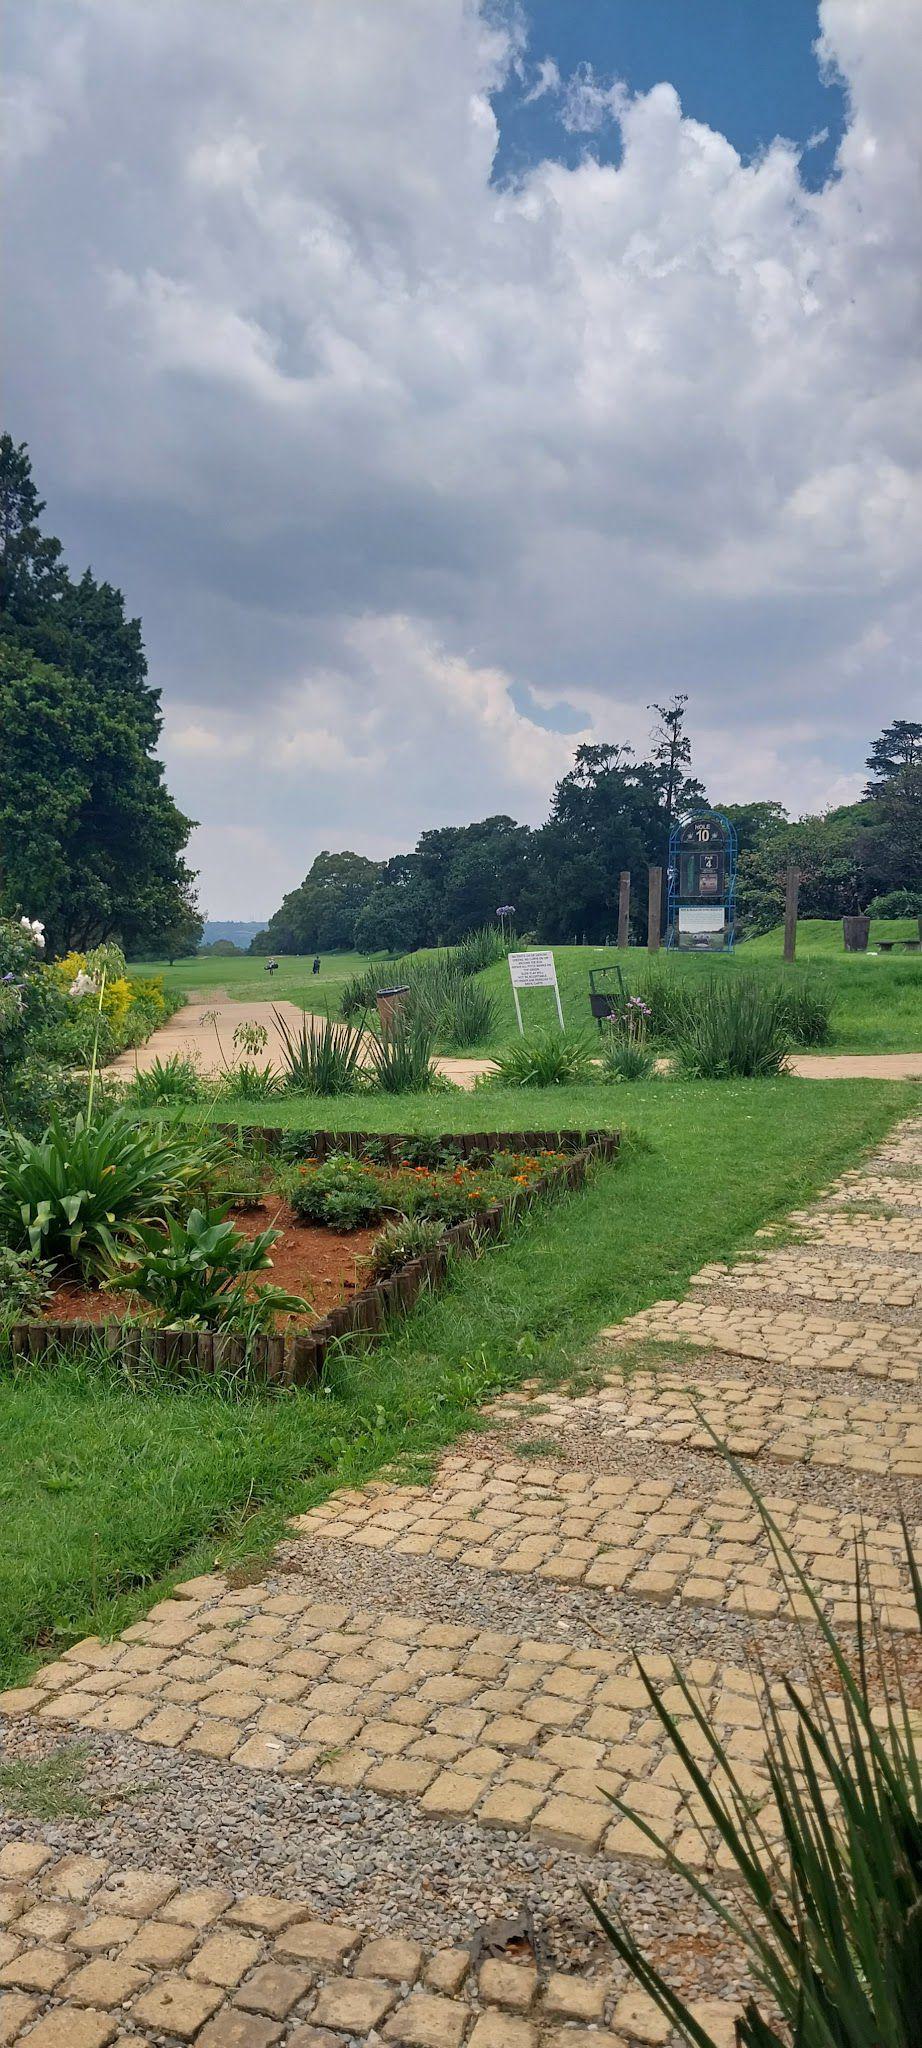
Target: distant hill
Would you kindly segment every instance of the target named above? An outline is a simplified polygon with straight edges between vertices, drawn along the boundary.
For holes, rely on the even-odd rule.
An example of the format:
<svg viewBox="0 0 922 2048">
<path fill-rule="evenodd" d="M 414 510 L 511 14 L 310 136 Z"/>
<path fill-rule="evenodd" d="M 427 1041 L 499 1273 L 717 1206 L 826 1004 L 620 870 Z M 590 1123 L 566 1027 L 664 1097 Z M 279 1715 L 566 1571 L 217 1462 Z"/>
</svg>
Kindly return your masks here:
<svg viewBox="0 0 922 2048">
<path fill-rule="evenodd" d="M 207 920 L 204 925 L 201 944 L 209 945 L 218 940 L 229 940 L 245 951 L 256 933 L 263 929 L 268 919 L 254 921 Z"/>
</svg>

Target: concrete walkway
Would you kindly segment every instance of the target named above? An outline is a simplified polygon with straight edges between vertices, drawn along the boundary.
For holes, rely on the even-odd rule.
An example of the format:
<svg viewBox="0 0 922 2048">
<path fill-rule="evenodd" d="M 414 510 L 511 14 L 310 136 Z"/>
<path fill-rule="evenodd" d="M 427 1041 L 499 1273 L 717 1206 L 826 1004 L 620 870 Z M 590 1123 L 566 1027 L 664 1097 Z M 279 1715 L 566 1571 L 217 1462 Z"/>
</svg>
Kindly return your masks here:
<svg viewBox="0 0 922 2048">
<path fill-rule="evenodd" d="M 204 1077 L 218 1077 L 241 1057 L 233 1041 L 234 1030 L 247 1023 L 263 1024 L 269 1035 L 265 1051 L 256 1057 L 277 1067 L 282 1061 L 283 1039 L 272 1012 L 276 1010 L 292 1031 L 299 1033 L 307 1014 L 289 1001 L 259 1001 L 248 1004 L 223 998 L 206 1003 L 188 1004 L 157 1030 L 143 1047 L 121 1054 L 106 1070 L 109 1075 L 130 1077 L 137 1071 L 147 1071 L 155 1060 L 178 1054 L 192 1058 Z M 801 1077 L 815 1079 L 843 1079 L 860 1078 L 922 1081 L 922 1052 L 869 1055 L 798 1054 L 789 1058 L 790 1071 Z M 490 1058 L 439 1056 L 435 1062 L 436 1069 L 463 1089 L 472 1089 L 478 1078 L 494 1070 Z M 665 1069 L 669 1062 L 658 1063 Z"/>
</svg>

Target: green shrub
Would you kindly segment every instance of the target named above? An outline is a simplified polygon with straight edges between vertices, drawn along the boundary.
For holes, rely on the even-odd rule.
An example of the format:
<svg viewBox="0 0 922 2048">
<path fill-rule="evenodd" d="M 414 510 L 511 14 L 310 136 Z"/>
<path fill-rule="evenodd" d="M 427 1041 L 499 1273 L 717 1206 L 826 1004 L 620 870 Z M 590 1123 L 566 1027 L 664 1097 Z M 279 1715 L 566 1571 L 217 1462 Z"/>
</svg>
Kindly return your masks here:
<svg viewBox="0 0 922 2048">
<path fill-rule="evenodd" d="M 50 1294 L 53 1271 L 51 1263 L 40 1259 L 30 1250 L 17 1250 L 0 1244 L 0 1325 L 38 1316 Z"/>
<path fill-rule="evenodd" d="M 250 1101 L 268 1101 L 280 1093 L 283 1085 L 282 1078 L 268 1063 L 262 1065 L 253 1060 L 242 1059 L 228 1068 L 221 1084 L 220 1095 Z"/>
<path fill-rule="evenodd" d="M 370 1042 L 368 1068 L 371 1084 L 376 1090 L 390 1094 L 418 1093 L 429 1090 L 433 1081 L 431 1062 L 434 1033 L 428 1026 L 415 1016 L 395 1018 L 381 1037 Z"/>
<path fill-rule="evenodd" d="M 689 1020 L 675 1033 L 675 1048 L 681 1072 L 693 1079 L 762 1078 L 780 1073 L 792 1038 L 784 1013 L 784 991 L 777 985 L 764 983 L 751 976 L 735 974 L 708 982 L 700 992 Z"/>
<path fill-rule="evenodd" d="M 387 1223 L 374 1241 L 367 1256 L 367 1264 L 374 1280 L 385 1278 L 409 1261 L 423 1255 L 439 1245 L 444 1233 L 444 1223 L 434 1218 L 415 1215 L 397 1217 Z"/>
<path fill-rule="evenodd" d="M 57 1117 L 37 1142 L 10 1131 L 0 1139 L 0 1241 L 56 1261 L 69 1258 L 87 1272 L 102 1273 L 127 1241 L 137 1241 L 144 1225 L 163 1219 L 192 1188 L 201 1184 L 211 1163 L 224 1151 L 224 1140 L 207 1141 L 191 1132 L 137 1125 L 120 1109 L 93 1125 L 79 1115 L 69 1124 Z"/>
<path fill-rule="evenodd" d="M 789 1592 L 807 1598 L 824 1640 L 821 1655 L 804 1644 L 808 1676 L 802 1686 L 783 1673 L 774 1687 L 763 1668 L 760 1677 L 767 1774 L 783 1828 L 783 1844 L 773 1844 L 760 1820 L 761 1804 L 740 1781 L 694 1689 L 672 1669 L 683 1703 L 676 1716 L 637 1660 L 652 1707 L 736 1871 L 743 1897 L 714 1889 L 665 1845 L 646 1817 L 617 1799 L 613 1803 L 633 1821 L 743 1948 L 764 1998 L 748 1997 L 736 2031 L 742 2048 L 918 2048 L 922 1957 L 922 1775 L 909 1702 L 913 1697 L 911 1672 L 902 1673 L 896 1638 L 886 1644 L 875 1619 L 868 1621 L 868 1559 L 857 1542 L 858 1648 L 854 1662 L 844 1650 L 775 1522 L 737 1466 L 733 1468 L 760 1510 Z M 715 2048 L 711 2036 L 643 1950 L 617 1906 L 593 1908 L 622 1960 L 674 2028 L 699 2048 Z M 903 1527 L 917 1614 L 922 1628 L 922 1583 L 904 1520 Z"/>
<path fill-rule="evenodd" d="M 867 914 L 873 919 L 892 920 L 922 916 L 922 890 L 896 889 L 873 898 L 867 907 Z"/>
<path fill-rule="evenodd" d="M 168 1218 L 164 1228 L 138 1231 L 142 1255 L 114 1275 L 110 1284 L 129 1288 L 155 1307 L 162 1325 L 222 1329 L 245 1327 L 249 1334 L 271 1330 L 276 1313 L 304 1310 L 306 1301 L 270 1284 L 248 1292 L 251 1275 L 272 1268 L 271 1247 L 280 1233 L 270 1228 L 250 1239 L 236 1229 L 221 1210 L 209 1213 L 193 1207 L 186 1219 Z"/>
<path fill-rule="evenodd" d="M 184 1104 L 199 1100 L 204 1092 L 202 1081 L 197 1068 L 192 1060 L 175 1052 L 164 1059 L 157 1056 L 146 1070 L 138 1070 L 128 1092 L 130 1100 L 143 1107 L 162 1107 L 174 1103 Z"/>
<path fill-rule="evenodd" d="M 655 1066 L 655 1057 L 653 1051 L 645 1042 L 628 1038 L 612 1031 L 603 1042 L 602 1061 L 602 1076 L 605 1081 L 612 1083 L 646 1081 L 653 1077 Z"/>
<path fill-rule="evenodd" d="M 320 1223 L 332 1229 L 347 1231 L 378 1222 L 385 1206 L 381 1185 L 373 1169 L 347 1154 L 332 1154 L 326 1161 L 315 1166 L 304 1165 L 290 1183 L 287 1190 L 292 1207 L 302 1221 Z"/>
<path fill-rule="evenodd" d="M 680 974 L 666 966 L 650 965 L 637 979 L 636 994 L 648 1008 L 647 1037 L 660 1045 L 668 1044 L 691 1022 L 702 984 L 695 987 Z"/>
<path fill-rule="evenodd" d="M 492 1039 L 497 1017 L 497 1003 L 488 990 L 470 978 L 459 982 L 440 1013 L 438 1021 L 438 1038 L 448 1050 L 463 1051 L 471 1047 L 487 1043 Z"/>
<path fill-rule="evenodd" d="M 363 1048 L 363 1031 L 345 1022 L 335 1022 L 328 1013 L 320 1025 L 304 1018 L 299 1031 L 293 1031 L 280 1012 L 274 1008 L 273 1013 L 283 1041 L 284 1085 L 287 1090 L 320 1096 L 336 1096 L 349 1093 L 359 1086 L 362 1078 L 361 1059 Z"/>
<path fill-rule="evenodd" d="M 801 1045 L 813 1045 L 827 1043 L 831 1036 L 831 1019 L 834 1006 L 834 993 L 822 977 L 789 978 L 785 974 L 778 986 L 781 999 L 781 1014 L 792 1041 Z"/>
<path fill-rule="evenodd" d="M 582 1083 L 592 1078 L 593 1048 L 581 1037 L 572 1037 L 551 1028 L 529 1036 L 521 1037 L 496 1054 L 496 1073 L 486 1077 L 488 1084 L 519 1087 L 543 1087 Z"/>
</svg>

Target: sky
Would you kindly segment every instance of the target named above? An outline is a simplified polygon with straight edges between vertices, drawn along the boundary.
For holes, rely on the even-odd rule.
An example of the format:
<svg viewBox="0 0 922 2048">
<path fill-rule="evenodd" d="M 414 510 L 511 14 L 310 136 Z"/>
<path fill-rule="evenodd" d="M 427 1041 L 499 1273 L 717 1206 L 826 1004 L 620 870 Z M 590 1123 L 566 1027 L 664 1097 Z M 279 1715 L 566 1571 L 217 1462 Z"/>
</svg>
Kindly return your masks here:
<svg viewBox="0 0 922 2048">
<path fill-rule="evenodd" d="M 894 716 L 920 716 L 919 659 L 922 5 L 911 0 L 552 0 L 82 0 L 10 0 L 6 48 L 7 274 L 5 425 L 31 448 L 36 479 L 71 565 L 117 583 L 139 616 L 164 713 L 163 755 L 173 795 L 199 821 L 190 848 L 211 917 L 264 918 L 325 846 L 386 858 L 431 826 L 504 812 L 537 824 L 578 743 L 597 738 L 647 746 L 651 702 L 686 690 L 694 766 L 715 801 L 779 798 L 794 815 L 856 797 L 870 740 Z"/>
</svg>

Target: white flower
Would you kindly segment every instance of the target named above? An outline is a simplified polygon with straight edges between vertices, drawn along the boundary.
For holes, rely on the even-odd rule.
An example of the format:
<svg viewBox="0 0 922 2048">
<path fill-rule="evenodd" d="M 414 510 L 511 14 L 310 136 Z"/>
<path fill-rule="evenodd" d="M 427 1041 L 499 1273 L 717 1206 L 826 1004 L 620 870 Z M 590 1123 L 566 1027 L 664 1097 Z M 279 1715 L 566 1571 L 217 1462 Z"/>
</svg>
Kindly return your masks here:
<svg viewBox="0 0 922 2048">
<path fill-rule="evenodd" d="M 45 946 L 45 929 L 44 922 L 39 920 L 31 920 L 24 915 L 20 920 L 21 927 L 28 933 L 38 948 L 44 950 Z"/>
<path fill-rule="evenodd" d="M 92 977 L 83 970 L 79 970 L 70 986 L 69 993 L 76 998 L 96 992 L 96 984 Z"/>
</svg>

